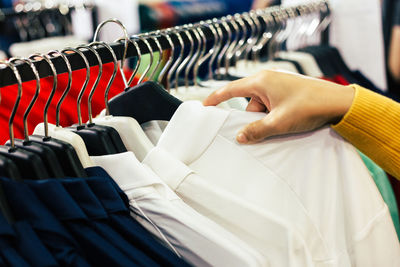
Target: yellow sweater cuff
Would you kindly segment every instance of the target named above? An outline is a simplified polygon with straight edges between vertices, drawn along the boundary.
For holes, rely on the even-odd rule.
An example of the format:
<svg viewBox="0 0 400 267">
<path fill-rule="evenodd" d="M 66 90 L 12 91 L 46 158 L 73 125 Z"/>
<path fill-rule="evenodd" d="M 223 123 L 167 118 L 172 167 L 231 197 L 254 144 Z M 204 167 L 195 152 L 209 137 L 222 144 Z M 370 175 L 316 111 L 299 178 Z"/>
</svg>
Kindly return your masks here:
<svg viewBox="0 0 400 267">
<path fill-rule="evenodd" d="M 355 89 L 355 94 L 352 106 L 340 122 L 331 127 L 337 132 L 357 148 L 373 160 L 386 171 L 400 180 L 400 104 L 388 98 L 356 85 L 349 85 Z"/>
</svg>

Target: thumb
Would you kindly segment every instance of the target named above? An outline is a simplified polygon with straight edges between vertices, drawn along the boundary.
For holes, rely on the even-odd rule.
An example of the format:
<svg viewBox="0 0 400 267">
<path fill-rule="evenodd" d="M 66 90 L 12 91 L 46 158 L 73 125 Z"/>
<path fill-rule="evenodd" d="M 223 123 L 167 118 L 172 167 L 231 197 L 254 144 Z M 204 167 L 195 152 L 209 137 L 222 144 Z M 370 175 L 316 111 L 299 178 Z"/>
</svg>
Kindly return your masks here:
<svg viewBox="0 0 400 267">
<path fill-rule="evenodd" d="M 254 143 L 268 137 L 281 134 L 283 133 L 279 124 L 279 120 L 276 119 L 274 112 L 270 112 L 270 113 L 266 115 L 263 119 L 253 122 L 247 125 L 241 130 L 239 132 L 236 138 L 239 143 L 244 144 L 250 143 Z"/>
</svg>

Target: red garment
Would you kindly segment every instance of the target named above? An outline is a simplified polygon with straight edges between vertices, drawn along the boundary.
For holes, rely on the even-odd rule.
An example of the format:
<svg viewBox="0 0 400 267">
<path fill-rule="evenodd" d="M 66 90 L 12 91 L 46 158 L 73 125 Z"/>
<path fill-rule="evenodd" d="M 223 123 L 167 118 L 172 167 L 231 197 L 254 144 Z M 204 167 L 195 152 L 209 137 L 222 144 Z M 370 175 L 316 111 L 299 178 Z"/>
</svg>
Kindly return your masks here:
<svg viewBox="0 0 400 267">
<path fill-rule="evenodd" d="M 341 75 L 336 75 L 333 77 L 322 77 L 323 81 L 324 80 L 330 81 L 341 85 L 349 85 L 350 83 Z"/>
<path fill-rule="evenodd" d="M 72 85 L 69 93 L 61 106 L 60 121 L 61 126 L 66 127 L 78 122 L 77 113 L 77 98 L 85 80 L 86 76 L 86 69 L 74 71 L 72 75 Z M 18 89 L 18 85 L 11 85 L 0 89 L 1 94 L 0 111 L 0 143 L 3 144 L 9 139 L 8 122 L 12 109 L 16 99 Z M 30 135 L 38 123 L 43 122 L 43 113 L 45 105 L 53 86 L 53 78 L 49 77 L 41 79 L 41 90 L 39 96 L 28 117 L 28 126 Z M 14 121 L 14 133 L 16 138 L 23 138 L 23 115 L 31 100 L 35 92 L 36 86 L 36 80 L 23 83 L 21 100 Z M 103 74 L 92 100 L 92 104 L 93 116 L 96 116 L 105 107 L 104 98 L 105 89 L 113 71 L 113 63 L 103 65 Z M 65 89 L 68 81 L 68 73 L 58 75 L 58 84 L 57 89 L 48 111 L 48 119 L 49 123 L 55 124 L 55 111 L 57 103 Z M 82 121 L 87 123 L 88 117 L 88 95 L 98 75 L 98 66 L 91 68 L 91 77 L 82 99 L 81 106 Z M 124 83 L 119 71 L 109 91 L 109 99 L 123 91 Z M 132 84 L 137 84 L 136 78 Z"/>
</svg>

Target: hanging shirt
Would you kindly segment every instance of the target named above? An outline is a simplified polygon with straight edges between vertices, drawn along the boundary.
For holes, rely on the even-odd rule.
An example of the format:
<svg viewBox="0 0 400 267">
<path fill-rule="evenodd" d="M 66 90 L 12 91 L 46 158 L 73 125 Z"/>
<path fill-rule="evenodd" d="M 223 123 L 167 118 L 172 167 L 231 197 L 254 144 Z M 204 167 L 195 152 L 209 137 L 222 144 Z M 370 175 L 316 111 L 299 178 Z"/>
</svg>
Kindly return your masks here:
<svg viewBox="0 0 400 267">
<path fill-rule="evenodd" d="M 129 242 L 137 247 L 162 266 L 190 266 L 170 250 L 165 247 L 157 240 L 149 232 L 130 216 L 128 207 L 118 193 L 111 177 L 102 169 L 98 167 L 92 167 L 91 170 L 86 170 L 90 173 L 95 172 L 97 177 L 91 177 L 84 180 L 90 187 L 93 192 L 98 198 L 107 212 L 112 227 L 116 230 Z M 122 194 L 125 196 L 122 190 Z M 93 169 L 98 169 L 97 171 Z"/>
<path fill-rule="evenodd" d="M 69 233 L 54 216 L 43 204 L 26 184 L 13 181 L 7 178 L 0 178 L 9 204 L 13 211 L 16 221 L 26 221 L 31 225 L 35 232 L 46 247 L 56 260 L 59 265 L 64 266 L 90 266 L 84 258 L 83 252 Z"/>
<path fill-rule="evenodd" d="M 265 113 L 244 112 L 233 110 L 228 111 L 213 107 L 204 107 L 200 102 L 184 102 L 178 109 L 172 118 L 160 139 L 157 146 L 185 164 L 212 185 L 218 186 L 269 212 L 286 219 L 303 237 L 310 251 L 316 265 L 347 266 L 354 264 L 361 266 L 397 266 L 400 262 L 400 249 L 389 211 L 366 168 L 355 149 L 334 132 L 331 128 L 324 128 L 313 132 L 270 138 L 255 145 L 240 145 L 236 143 L 235 137 L 238 131 L 250 122 L 263 118 Z M 173 187 L 182 182 L 172 178 L 164 181 Z"/>
<path fill-rule="evenodd" d="M 231 232 L 267 258 L 270 266 L 312 266 L 312 258 L 303 239 L 299 235 L 295 228 L 278 216 L 260 208 L 218 186 L 209 183 L 184 164 L 174 158 L 165 151 L 158 148 L 154 148 L 142 163 L 150 166 L 165 180 L 169 182 L 168 185 L 189 205 L 200 213 L 212 220 Z"/>
<path fill-rule="evenodd" d="M 267 266 L 264 258 L 240 240 L 225 230 L 199 214 L 189 207 L 156 176 L 152 171 L 141 164 L 134 156 L 132 152 L 111 155 L 91 157 L 95 163 L 105 169 L 129 197 L 132 214 L 137 221 L 161 240 L 167 244 L 179 255 L 188 262 L 196 266 Z"/>
<path fill-rule="evenodd" d="M 107 213 L 104 209 L 100 202 L 93 192 L 83 179 L 75 178 L 63 179 L 61 181 L 63 186 L 88 217 L 91 221 L 91 224 L 94 228 L 100 234 L 115 247 L 126 255 L 134 262 L 143 266 L 158 266 L 158 264 L 152 260 L 150 256 L 145 255 L 142 251 L 135 246 L 135 243 L 130 243 L 119 233 L 112 227 Z"/>
<path fill-rule="evenodd" d="M 62 186 L 59 181 L 55 179 L 50 180 L 30 181 L 25 181 L 38 197 L 46 206 L 69 231 L 74 238 L 79 244 L 81 248 L 84 252 L 88 261 L 94 266 L 137 266 L 137 263 L 127 256 L 98 233 L 85 214 Z"/>
</svg>

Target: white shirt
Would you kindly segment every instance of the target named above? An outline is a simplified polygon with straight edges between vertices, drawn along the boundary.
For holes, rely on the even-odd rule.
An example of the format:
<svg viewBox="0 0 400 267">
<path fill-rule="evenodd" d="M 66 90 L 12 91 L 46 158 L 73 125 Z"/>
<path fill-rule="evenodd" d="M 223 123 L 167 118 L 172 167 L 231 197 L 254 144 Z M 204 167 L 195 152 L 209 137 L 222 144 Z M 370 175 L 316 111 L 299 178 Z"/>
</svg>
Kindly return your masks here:
<svg viewBox="0 0 400 267">
<path fill-rule="evenodd" d="M 184 163 L 210 184 L 222 188 L 264 210 L 283 218 L 299 232 L 306 243 L 316 266 L 400 266 L 400 250 L 394 227 L 387 207 L 366 168 L 353 146 L 346 142 L 330 128 L 325 128 L 312 132 L 268 139 L 256 145 L 240 145 L 236 143 L 235 136 L 240 129 L 250 122 L 263 118 L 266 114 L 231 110 L 225 110 L 214 107 L 204 107 L 200 102 L 184 102 L 177 110 L 160 139 L 157 146 Z M 170 185 L 172 181 L 164 181 Z"/>
<path fill-rule="evenodd" d="M 278 216 L 258 207 L 218 186 L 211 184 L 201 177 L 188 167 L 181 162 L 174 158 L 167 152 L 160 148 L 153 148 L 142 163 L 149 165 L 161 178 L 168 182 L 168 186 L 172 189 L 189 205 L 197 211 L 225 228 L 265 256 L 268 260 L 270 266 L 313 266 L 312 258 L 304 241 L 291 225 Z"/>
<path fill-rule="evenodd" d="M 221 87 L 217 82 L 213 87 L 198 87 L 192 86 L 188 88 L 180 87 L 177 90 L 173 88 L 170 92 L 171 94 L 182 101 L 187 101 L 194 100 L 203 101 L 211 94 L 217 89 Z M 221 103 L 217 106 L 226 109 L 234 108 L 240 110 L 246 110 L 248 102 L 244 97 L 235 97 Z M 229 83 L 229 81 L 225 81 L 219 84 L 225 84 L 225 85 Z"/>
<path fill-rule="evenodd" d="M 147 167 L 143 165 L 137 160 L 132 152 L 126 152 L 112 155 L 91 157 L 95 163 L 105 169 L 127 195 L 130 201 L 132 213 L 136 220 L 161 240 L 168 244 L 176 253 L 195 266 L 268 266 L 264 258 L 246 244 L 218 225 L 198 213 L 188 206 L 164 183 Z"/>
</svg>

